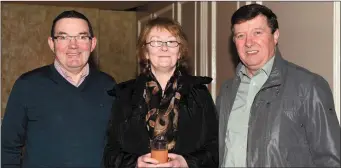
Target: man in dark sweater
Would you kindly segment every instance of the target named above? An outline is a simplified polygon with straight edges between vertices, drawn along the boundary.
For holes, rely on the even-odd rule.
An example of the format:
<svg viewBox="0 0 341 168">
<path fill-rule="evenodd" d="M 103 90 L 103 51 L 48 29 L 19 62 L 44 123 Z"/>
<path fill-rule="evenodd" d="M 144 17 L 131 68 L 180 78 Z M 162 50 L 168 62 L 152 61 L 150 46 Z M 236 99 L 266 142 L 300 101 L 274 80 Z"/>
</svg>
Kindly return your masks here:
<svg viewBox="0 0 341 168">
<path fill-rule="evenodd" d="M 56 17 L 53 22 L 51 33 L 51 37 L 48 38 L 48 43 L 55 56 L 55 60 L 53 64 L 36 69 L 19 76 L 12 89 L 1 128 L 1 168 L 13 167 L 34 168 L 46 167 L 51 168 L 96 168 L 100 167 L 104 147 L 106 143 L 106 130 L 110 116 L 114 94 L 109 95 L 108 91 L 114 87 L 115 83 L 113 78 L 91 66 L 88 62 L 90 54 L 96 46 L 96 42 L 90 22 L 84 15 L 75 11 L 65 11 Z"/>
</svg>

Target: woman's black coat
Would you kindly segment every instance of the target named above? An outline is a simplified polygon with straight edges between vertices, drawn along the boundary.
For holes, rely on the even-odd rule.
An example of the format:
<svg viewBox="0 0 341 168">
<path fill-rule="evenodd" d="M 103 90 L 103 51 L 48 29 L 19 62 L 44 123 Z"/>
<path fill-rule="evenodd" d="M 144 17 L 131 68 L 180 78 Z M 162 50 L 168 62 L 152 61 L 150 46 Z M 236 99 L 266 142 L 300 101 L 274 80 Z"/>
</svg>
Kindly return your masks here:
<svg viewBox="0 0 341 168">
<path fill-rule="evenodd" d="M 215 106 L 210 94 L 205 84 L 209 84 L 212 79 L 208 77 L 197 77 L 184 74 L 179 80 L 184 86 L 180 91 L 181 96 L 178 129 L 176 145 L 174 149 L 174 153 L 182 155 L 190 168 L 203 167 L 218 167 L 218 118 Z M 145 118 L 147 109 L 143 95 L 146 79 L 142 74 L 136 79 L 131 80 L 119 84 L 117 88 L 110 93 L 116 93 L 116 99 L 112 111 L 112 118 L 109 125 L 108 138 L 108 142 L 105 148 L 103 161 L 106 168 L 127 168 L 136 166 L 138 157 L 150 152 L 150 139 L 147 130 Z"/>
</svg>

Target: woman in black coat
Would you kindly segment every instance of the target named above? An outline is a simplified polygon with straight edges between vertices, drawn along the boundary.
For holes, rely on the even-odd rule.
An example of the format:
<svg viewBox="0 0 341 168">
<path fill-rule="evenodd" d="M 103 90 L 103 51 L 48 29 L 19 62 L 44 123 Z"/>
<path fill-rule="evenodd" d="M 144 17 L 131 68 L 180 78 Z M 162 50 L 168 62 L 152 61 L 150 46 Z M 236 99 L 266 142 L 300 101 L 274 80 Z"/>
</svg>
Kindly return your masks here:
<svg viewBox="0 0 341 168">
<path fill-rule="evenodd" d="M 205 84 L 209 84 L 212 79 L 208 77 L 198 77 L 187 74 L 185 60 L 188 59 L 188 43 L 185 35 L 180 25 L 176 21 L 166 18 L 154 18 L 148 22 L 142 31 L 139 37 L 137 47 L 137 54 L 139 58 L 141 70 L 141 74 L 135 79 L 124 82 L 118 85 L 116 89 L 116 99 L 109 128 L 108 142 L 105 149 L 104 156 L 104 165 L 108 168 L 149 167 L 217 167 L 218 163 L 218 119 L 214 103 L 208 90 Z M 153 138 L 163 136 L 167 138 L 168 156 L 169 159 L 167 163 L 160 163 L 151 157 L 150 142 Z"/>
</svg>

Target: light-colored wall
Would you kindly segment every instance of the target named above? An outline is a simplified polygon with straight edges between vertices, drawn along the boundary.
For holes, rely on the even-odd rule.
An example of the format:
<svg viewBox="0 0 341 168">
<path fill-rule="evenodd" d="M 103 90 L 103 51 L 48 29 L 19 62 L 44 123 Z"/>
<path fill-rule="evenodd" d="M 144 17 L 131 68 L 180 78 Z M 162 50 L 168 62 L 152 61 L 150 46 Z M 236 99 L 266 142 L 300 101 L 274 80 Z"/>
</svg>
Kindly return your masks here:
<svg viewBox="0 0 341 168">
<path fill-rule="evenodd" d="M 92 24 L 95 36 L 97 36 L 98 40 L 97 46 L 93 54 L 95 58 L 98 61 L 100 69 L 112 76 L 119 82 L 125 81 L 134 77 L 136 73 L 136 63 L 135 50 L 136 38 L 135 34 L 136 30 L 136 14 L 133 12 L 124 12 L 108 11 L 91 8 L 62 7 L 18 4 L 12 4 L 8 2 L 2 3 L 1 18 L 1 43 L 2 47 L 1 52 L 1 113 L 3 117 L 4 112 L 10 92 L 15 81 L 22 73 L 29 71 L 41 66 L 47 65 L 52 63 L 54 58 L 52 53 L 47 43 L 47 39 L 50 35 L 50 31 L 53 19 L 62 11 L 74 9 L 86 15 Z"/>
<path fill-rule="evenodd" d="M 263 2 L 263 4 L 273 10 L 273 12 L 278 16 L 280 34 L 279 41 L 279 48 L 284 58 L 324 77 L 328 82 L 331 88 L 333 88 L 333 2 Z"/>
</svg>

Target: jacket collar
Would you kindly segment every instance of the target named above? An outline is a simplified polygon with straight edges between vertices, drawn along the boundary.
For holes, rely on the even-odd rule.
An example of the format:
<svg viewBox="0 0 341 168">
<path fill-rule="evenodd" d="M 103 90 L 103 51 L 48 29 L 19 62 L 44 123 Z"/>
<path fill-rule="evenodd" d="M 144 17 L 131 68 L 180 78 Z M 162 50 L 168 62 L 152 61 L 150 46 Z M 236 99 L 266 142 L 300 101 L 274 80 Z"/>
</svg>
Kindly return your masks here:
<svg viewBox="0 0 341 168">
<path fill-rule="evenodd" d="M 180 91 L 182 96 L 184 96 L 184 97 L 188 95 L 193 87 L 197 85 L 209 84 L 212 80 L 213 79 L 209 77 L 193 76 L 188 74 L 184 72 L 182 72 L 182 75 L 179 80 L 179 83 L 183 84 L 183 88 Z M 145 84 L 147 80 L 147 78 L 144 74 L 140 74 L 136 79 L 133 85 L 132 86 L 132 104 L 138 104 L 138 103 L 143 97 L 143 93 L 145 88 Z"/>
<path fill-rule="evenodd" d="M 269 77 L 268 79 L 263 86 L 262 89 L 265 88 L 271 87 L 275 86 L 280 85 L 284 82 L 284 78 L 285 78 L 287 62 L 283 59 L 281 54 L 278 48 L 279 47 L 276 47 L 276 51 L 274 63 Z"/>
<path fill-rule="evenodd" d="M 132 89 L 132 105 L 134 106 L 139 104 L 138 102 L 142 100 L 143 98 L 143 93 L 145 88 L 145 84 L 147 81 L 147 77 L 145 75 L 141 74 L 136 78 L 136 79 L 131 89 Z"/>
</svg>

